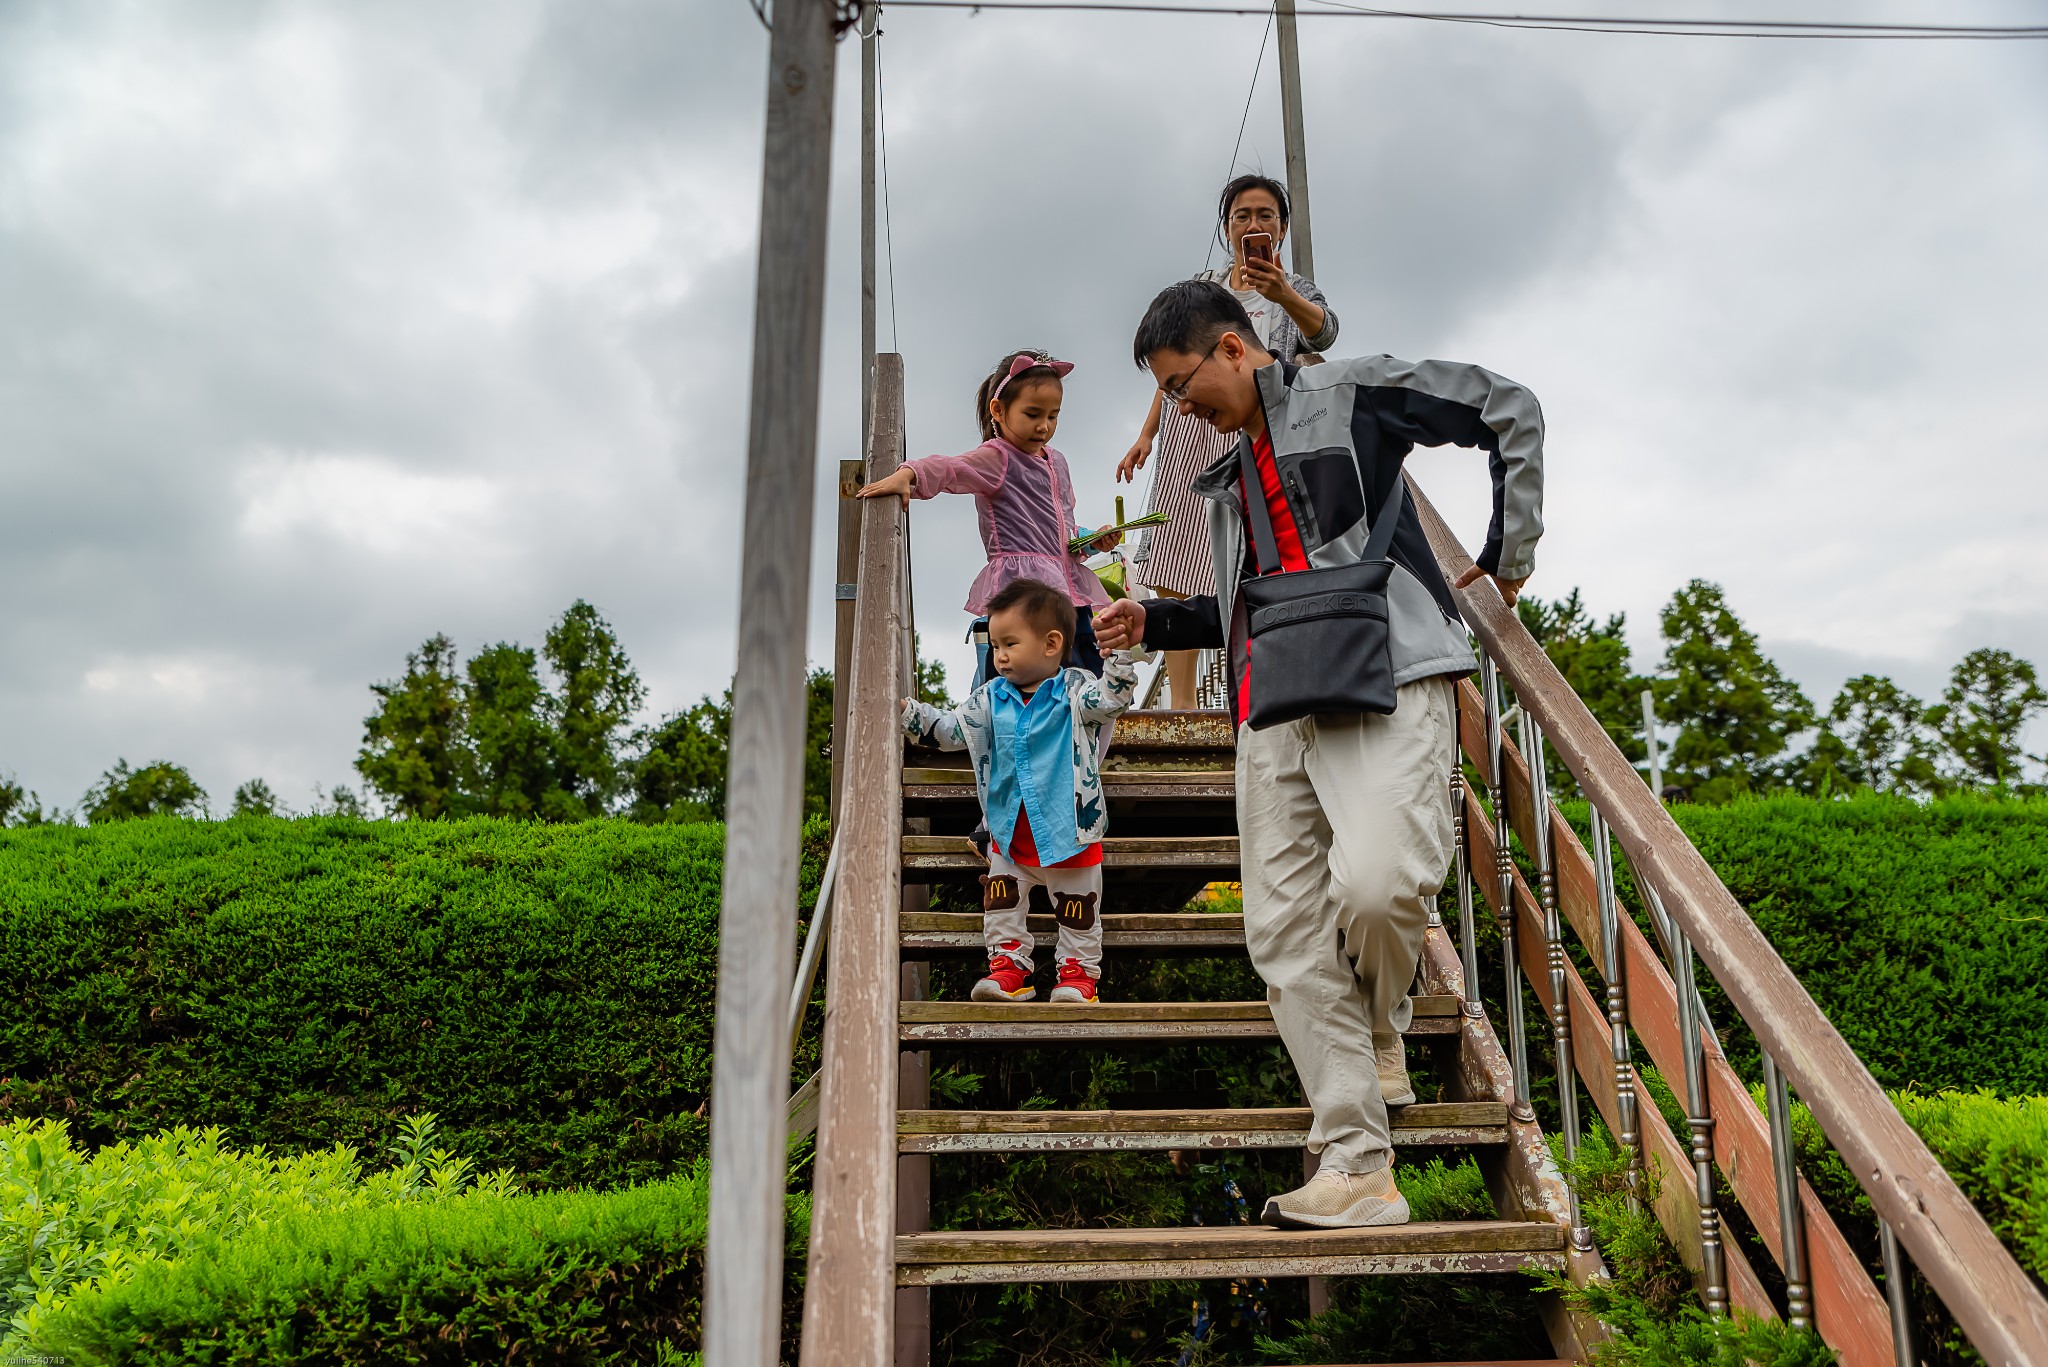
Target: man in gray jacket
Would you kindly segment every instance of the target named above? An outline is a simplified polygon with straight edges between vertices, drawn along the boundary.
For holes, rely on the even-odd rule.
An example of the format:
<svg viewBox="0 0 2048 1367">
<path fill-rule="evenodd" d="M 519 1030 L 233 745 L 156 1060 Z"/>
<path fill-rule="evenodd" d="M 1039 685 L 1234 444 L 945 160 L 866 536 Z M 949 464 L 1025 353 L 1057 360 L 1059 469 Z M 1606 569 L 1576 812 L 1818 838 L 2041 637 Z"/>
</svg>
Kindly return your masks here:
<svg viewBox="0 0 2048 1367">
<path fill-rule="evenodd" d="M 1247 947 L 1315 1117 L 1307 1146 L 1321 1157 L 1317 1175 L 1302 1188 L 1266 1202 L 1267 1221 L 1327 1228 L 1406 1223 L 1409 1209 L 1393 1183 L 1387 1106 L 1413 1102 L 1401 1038 L 1429 909 L 1453 858 L 1448 778 L 1455 753 L 1455 680 L 1477 668 L 1467 635 L 1402 484 L 1402 461 L 1415 445 L 1459 444 L 1488 452 L 1495 505 L 1485 546 L 1459 588 L 1490 574 L 1510 605 L 1529 574 L 1541 528 L 1542 414 L 1528 390 L 1476 366 L 1375 357 L 1297 368 L 1265 353 L 1236 299 L 1212 282 L 1171 285 L 1149 307 L 1133 346 L 1168 400 L 1240 440 L 1193 484 L 1207 502 L 1216 597 L 1117 602 L 1095 618 L 1102 648 L 1224 649 L 1237 738 L 1236 792 Z M 1321 714 L 1254 730 L 1248 723 L 1258 664 L 1239 587 L 1245 575 L 1356 564 L 1379 517 L 1396 516 L 1388 604 L 1396 709 L 1392 714 Z M 1273 525 L 1272 566 L 1246 536 L 1246 498 L 1263 498 Z"/>
</svg>

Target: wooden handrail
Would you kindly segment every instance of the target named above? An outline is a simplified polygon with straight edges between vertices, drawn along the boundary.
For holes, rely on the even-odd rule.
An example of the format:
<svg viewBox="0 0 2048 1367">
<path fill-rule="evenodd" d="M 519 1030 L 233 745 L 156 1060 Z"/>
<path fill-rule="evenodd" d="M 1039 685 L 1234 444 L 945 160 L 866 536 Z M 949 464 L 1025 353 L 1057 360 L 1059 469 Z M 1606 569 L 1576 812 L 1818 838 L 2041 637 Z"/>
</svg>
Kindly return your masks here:
<svg viewBox="0 0 2048 1367">
<path fill-rule="evenodd" d="M 1650 884 L 1757 1037 L 1791 1081 L 1846 1164 L 1978 1351 L 1996 1367 L 2048 1367 L 2048 1302 L 1872 1078 L 1869 1072 L 1524 628 L 1488 579 L 1457 592 L 1467 623 L 1621 843 L 1638 878 Z M 1411 477 L 1409 487 L 1440 567 L 1453 582 L 1473 562 Z"/>
<path fill-rule="evenodd" d="M 863 503 L 845 774 L 846 790 L 836 839 L 843 843 L 830 945 L 810 1247 L 801 1363 L 887 1363 L 894 1354 L 897 1016 L 902 811 L 900 703 L 909 682 L 901 678 L 907 592 L 901 571 L 907 527 L 901 501 L 884 497 Z M 870 480 L 886 478 L 901 461 L 904 438 L 902 357 L 889 352 L 876 357 L 868 466 Z"/>
</svg>

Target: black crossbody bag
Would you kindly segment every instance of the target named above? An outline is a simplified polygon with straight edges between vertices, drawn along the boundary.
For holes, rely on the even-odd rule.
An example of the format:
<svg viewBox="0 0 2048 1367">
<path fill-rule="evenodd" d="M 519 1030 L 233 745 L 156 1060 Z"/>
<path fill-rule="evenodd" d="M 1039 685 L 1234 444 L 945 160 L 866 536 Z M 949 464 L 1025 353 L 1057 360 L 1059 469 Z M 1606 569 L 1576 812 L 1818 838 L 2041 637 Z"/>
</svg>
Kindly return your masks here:
<svg viewBox="0 0 2048 1367">
<path fill-rule="evenodd" d="M 1391 659 L 1388 590 L 1394 564 L 1388 557 L 1394 532 L 1408 497 L 1401 480 L 1372 526 L 1361 561 L 1350 565 L 1290 572 L 1279 569 L 1281 559 L 1267 503 L 1253 461 L 1245 490 L 1250 508 L 1250 524 L 1260 566 L 1273 568 L 1243 582 L 1252 651 L 1250 726 L 1256 730 L 1310 715 L 1328 713 L 1392 714 L 1397 706 Z"/>
</svg>

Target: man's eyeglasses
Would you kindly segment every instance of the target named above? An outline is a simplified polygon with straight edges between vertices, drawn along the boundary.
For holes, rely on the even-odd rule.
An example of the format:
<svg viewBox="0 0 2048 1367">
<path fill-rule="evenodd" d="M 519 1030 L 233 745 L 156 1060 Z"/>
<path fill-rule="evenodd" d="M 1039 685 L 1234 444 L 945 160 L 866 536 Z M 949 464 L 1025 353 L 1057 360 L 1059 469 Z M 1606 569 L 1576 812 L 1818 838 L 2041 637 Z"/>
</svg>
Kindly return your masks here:
<svg viewBox="0 0 2048 1367">
<path fill-rule="evenodd" d="M 1188 387 L 1199 370 L 1214 353 L 1213 347 L 1185 378 L 1174 384 L 1161 386 L 1161 392 L 1169 400 L 1175 403 L 1185 402 L 1188 397 Z"/>
</svg>

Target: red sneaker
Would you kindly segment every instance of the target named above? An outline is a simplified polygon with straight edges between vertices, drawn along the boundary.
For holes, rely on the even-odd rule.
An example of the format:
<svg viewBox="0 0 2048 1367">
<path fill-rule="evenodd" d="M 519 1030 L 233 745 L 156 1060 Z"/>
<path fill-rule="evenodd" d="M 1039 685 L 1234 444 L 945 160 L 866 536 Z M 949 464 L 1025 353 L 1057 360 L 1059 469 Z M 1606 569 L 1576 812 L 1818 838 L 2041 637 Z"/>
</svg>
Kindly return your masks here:
<svg viewBox="0 0 2048 1367">
<path fill-rule="evenodd" d="M 1051 994 L 1050 1000 L 1056 1003 L 1093 1003 L 1098 1000 L 1097 979 L 1090 976 L 1077 959 L 1070 958 L 1062 961 L 1057 984 Z"/>
<path fill-rule="evenodd" d="M 971 993 L 972 1000 L 986 1002 L 1028 1001 L 1035 997 L 1036 990 L 1029 981 L 1029 971 L 1006 956 L 996 955 L 989 959 L 989 974 L 977 982 Z"/>
</svg>

